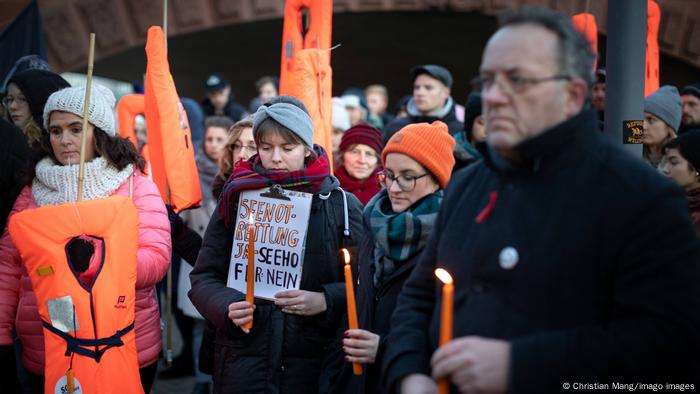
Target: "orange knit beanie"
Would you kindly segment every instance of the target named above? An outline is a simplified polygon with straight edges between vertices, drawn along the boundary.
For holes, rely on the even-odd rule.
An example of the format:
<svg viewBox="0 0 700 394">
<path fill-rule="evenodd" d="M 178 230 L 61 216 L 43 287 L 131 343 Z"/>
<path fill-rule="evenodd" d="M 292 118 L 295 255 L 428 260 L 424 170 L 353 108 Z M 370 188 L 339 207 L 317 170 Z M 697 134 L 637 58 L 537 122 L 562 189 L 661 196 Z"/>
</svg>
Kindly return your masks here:
<svg viewBox="0 0 700 394">
<path fill-rule="evenodd" d="M 450 178 L 455 161 L 453 154 L 455 139 L 449 134 L 447 125 L 439 120 L 432 123 L 419 123 L 407 125 L 391 137 L 382 152 L 382 162 L 384 163 L 389 153 L 400 153 L 408 156 L 422 165 L 436 178 L 441 188 L 445 188 Z"/>
</svg>

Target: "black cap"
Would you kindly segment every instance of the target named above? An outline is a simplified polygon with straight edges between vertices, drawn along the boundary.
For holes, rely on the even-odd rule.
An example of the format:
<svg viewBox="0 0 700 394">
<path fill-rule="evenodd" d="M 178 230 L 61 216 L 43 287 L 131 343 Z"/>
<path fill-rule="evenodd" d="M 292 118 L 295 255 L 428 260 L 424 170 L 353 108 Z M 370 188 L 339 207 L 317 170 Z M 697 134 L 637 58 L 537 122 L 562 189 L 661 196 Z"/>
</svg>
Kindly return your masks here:
<svg viewBox="0 0 700 394">
<path fill-rule="evenodd" d="M 41 69 L 29 69 L 15 74 L 9 79 L 8 84 L 13 83 L 17 85 L 27 101 L 33 118 L 39 127 L 43 127 L 43 113 L 44 107 L 50 95 L 59 90 L 70 87 L 69 83 L 59 75 L 50 71 Z"/>
<path fill-rule="evenodd" d="M 482 99 L 481 94 L 477 93 L 471 93 L 468 98 L 465 104 L 465 113 L 464 128 L 466 135 L 467 140 L 471 142 L 472 133 L 472 129 L 473 123 L 475 118 L 482 114 Z"/>
<path fill-rule="evenodd" d="M 697 171 L 700 170 L 700 130 L 691 130 L 680 135 L 677 139 L 680 149 L 679 149 L 681 154 Z"/>
<path fill-rule="evenodd" d="M 606 69 L 604 68 L 598 68 L 595 73 L 596 79 L 595 83 L 606 83 Z"/>
<path fill-rule="evenodd" d="M 696 82 L 696 83 L 689 85 L 685 86 L 681 91 L 681 95 L 685 95 L 688 94 L 693 95 L 700 99 L 700 82 Z"/>
<path fill-rule="evenodd" d="M 219 74 L 211 74 L 207 79 L 205 83 L 205 90 L 208 92 L 218 91 L 224 89 L 228 85 L 228 81 Z"/>
<path fill-rule="evenodd" d="M 426 74 L 438 80 L 442 83 L 449 88 L 452 86 L 453 80 L 451 73 L 445 68 L 441 66 L 437 65 L 430 64 L 428 65 L 421 65 L 414 67 L 411 71 L 411 77 L 413 81 L 421 74 Z"/>
</svg>

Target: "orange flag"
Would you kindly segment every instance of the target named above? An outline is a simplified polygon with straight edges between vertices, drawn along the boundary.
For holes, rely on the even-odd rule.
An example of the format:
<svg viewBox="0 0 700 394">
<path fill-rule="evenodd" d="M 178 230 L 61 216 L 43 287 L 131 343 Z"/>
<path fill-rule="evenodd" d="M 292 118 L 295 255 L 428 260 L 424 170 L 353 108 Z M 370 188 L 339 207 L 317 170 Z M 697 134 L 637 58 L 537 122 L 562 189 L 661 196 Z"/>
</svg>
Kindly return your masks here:
<svg viewBox="0 0 700 394">
<path fill-rule="evenodd" d="M 660 85 L 659 48 L 658 41 L 658 37 L 661 13 L 660 8 L 654 0 L 648 0 L 647 34 L 646 41 L 646 53 L 645 76 L 645 97 L 649 95 L 658 89 Z"/>
<path fill-rule="evenodd" d="M 597 58 L 598 50 L 597 46 L 598 40 L 598 31 L 595 16 L 589 13 L 580 13 L 572 16 L 572 22 L 577 31 L 579 31 L 589 42 L 592 50 L 595 55 L 595 59 L 593 65 L 593 70 L 595 70 L 597 66 Z"/>
<path fill-rule="evenodd" d="M 154 26 L 149 29 L 146 46 L 147 64 L 145 87 L 145 109 L 147 129 L 147 142 L 150 149 L 152 177 L 165 201 L 170 204 L 176 212 L 199 205 L 201 201 L 201 193 L 188 119 L 179 98 L 170 72 L 164 34 L 160 26 Z"/>
</svg>

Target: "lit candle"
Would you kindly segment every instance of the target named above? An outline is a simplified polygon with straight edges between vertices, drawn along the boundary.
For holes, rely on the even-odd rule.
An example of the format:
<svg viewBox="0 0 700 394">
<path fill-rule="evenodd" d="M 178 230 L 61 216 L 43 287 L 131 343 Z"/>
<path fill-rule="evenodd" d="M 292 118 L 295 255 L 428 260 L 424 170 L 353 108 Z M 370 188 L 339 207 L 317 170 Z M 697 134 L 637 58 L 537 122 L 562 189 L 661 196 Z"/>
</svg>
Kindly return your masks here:
<svg viewBox="0 0 700 394">
<path fill-rule="evenodd" d="M 248 221 L 249 225 L 248 230 L 249 235 L 248 246 L 248 263 L 247 268 L 246 291 L 246 302 L 252 304 L 254 303 L 255 271 L 255 262 L 254 264 L 255 250 L 254 244 L 255 238 L 255 224 L 253 212 L 251 212 Z M 252 330 L 253 322 L 252 320 L 245 324 L 245 328 Z"/>
<path fill-rule="evenodd" d="M 451 341 L 453 333 L 453 301 L 454 289 L 453 280 L 450 274 L 445 270 L 441 268 L 435 269 L 435 275 L 443 282 L 441 316 L 440 324 L 439 343 L 440 346 L 444 345 Z M 449 393 L 449 381 L 446 377 L 439 381 L 438 390 L 438 394 L 445 394 Z"/>
<path fill-rule="evenodd" d="M 358 329 L 358 324 L 356 306 L 352 274 L 350 263 L 350 255 L 347 249 L 343 247 L 342 251 L 344 255 L 345 264 L 344 265 L 344 271 L 346 290 L 347 308 L 349 327 L 351 329 Z M 353 373 L 356 375 L 362 375 L 362 364 L 355 362 L 353 364 Z"/>
</svg>

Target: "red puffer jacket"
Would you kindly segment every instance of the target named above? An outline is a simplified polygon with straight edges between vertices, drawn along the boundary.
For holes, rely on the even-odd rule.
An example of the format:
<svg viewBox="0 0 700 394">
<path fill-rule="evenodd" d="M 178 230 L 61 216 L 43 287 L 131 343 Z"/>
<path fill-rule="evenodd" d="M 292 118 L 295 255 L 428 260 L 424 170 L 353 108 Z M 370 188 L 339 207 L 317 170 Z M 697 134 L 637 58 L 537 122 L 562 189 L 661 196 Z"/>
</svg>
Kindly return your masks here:
<svg viewBox="0 0 700 394">
<path fill-rule="evenodd" d="M 157 361 L 161 348 L 160 315 L 154 286 L 165 276 L 169 266 L 171 250 L 170 227 L 166 210 L 156 186 L 144 176 L 138 174 L 133 177 L 133 191 L 132 198 L 138 212 L 140 224 L 137 265 L 135 327 L 139 366 L 143 368 Z M 44 375 L 44 348 L 42 326 L 36 304 L 36 297 L 32 290 L 31 281 L 21 263 L 20 257 L 8 232 L 5 228 L 0 243 L 0 345 L 8 345 L 12 343 L 12 328 L 15 327 L 23 346 L 22 363 L 33 374 Z M 10 217 L 16 212 L 38 207 L 32 195 L 31 186 L 26 186 L 14 204 Z M 129 196 L 129 179 L 113 193 L 117 195 Z"/>
</svg>

